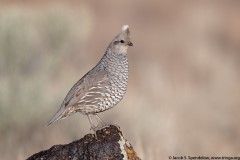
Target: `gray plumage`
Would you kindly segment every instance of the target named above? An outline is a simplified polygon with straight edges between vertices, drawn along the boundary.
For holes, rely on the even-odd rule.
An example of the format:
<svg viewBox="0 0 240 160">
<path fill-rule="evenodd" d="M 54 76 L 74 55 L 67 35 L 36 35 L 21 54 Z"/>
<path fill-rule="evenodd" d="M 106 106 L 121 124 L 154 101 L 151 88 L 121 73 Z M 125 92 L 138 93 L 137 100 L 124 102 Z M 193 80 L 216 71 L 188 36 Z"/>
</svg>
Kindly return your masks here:
<svg viewBox="0 0 240 160">
<path fill-rule="evenodd" d="M 71 89 L 66 96 L 60 108 L 48 124 L 49 125 L 59 120 L 67 117 L 71 115 L 76 112 L 80 112 L 85 115 L 87 115 L 91 124 L 92 129 L 96 128 L 95 127 L 91 119 L 90 115 L 96 115 L 99 121 L 102 123 L 104 122 L 95 114 L 101 112 L 102 112 L 111 108 L 115 106 L 123 97 L 125 93 L 127 88 L 128 76 L 128 65 L 127 50 L 132 44 L 130 40 L 130 33 L 128 25 L 124 25 L 121 32 L 112 40 L 107 49 L 104 55 L 95 67 L 82 77 Z"/>
</svg>

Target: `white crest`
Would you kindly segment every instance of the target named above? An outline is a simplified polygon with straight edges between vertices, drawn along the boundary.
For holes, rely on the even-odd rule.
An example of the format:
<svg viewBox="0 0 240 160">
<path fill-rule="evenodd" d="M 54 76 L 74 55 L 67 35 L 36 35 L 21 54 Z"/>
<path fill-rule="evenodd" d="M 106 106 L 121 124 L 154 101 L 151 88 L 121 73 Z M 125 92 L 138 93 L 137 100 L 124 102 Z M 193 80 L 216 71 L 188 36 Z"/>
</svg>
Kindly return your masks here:
<svg viewBox="0 0 240 160">
<path fill-rule="evenodd" d="M 122 29 L 123 32 L 127 30 L 128 28 L 129 30 L 129 26 L 128 25 L 124 25 L 123 24 Z"/>
</svg>

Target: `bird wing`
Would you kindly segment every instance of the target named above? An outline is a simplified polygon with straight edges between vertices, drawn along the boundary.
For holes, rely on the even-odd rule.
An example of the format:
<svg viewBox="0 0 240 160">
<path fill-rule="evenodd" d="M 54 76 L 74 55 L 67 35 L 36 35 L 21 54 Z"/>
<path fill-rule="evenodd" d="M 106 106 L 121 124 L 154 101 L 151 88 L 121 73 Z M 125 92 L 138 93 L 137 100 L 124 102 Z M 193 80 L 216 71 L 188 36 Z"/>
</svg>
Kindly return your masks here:
<svg viewBox="0 0 240 160">
<path fill-rule="evenodd" d="M 107 75 L 107 71 L 106 71 L 102 69 L 102 70 L 95 71 L 97 70 L 92 70 L 89 72 L 81 79 L 74 85 L 67 95 L 63 102 L 62 107 L 65 107 L 65 109 L 72 106 L 88 106 L 95 105 L 102 101 L 104 97 L 106 97 L 105 93 L 107 92 L 107 86 L 111 86 L 110 85 L 109 79 Z"/>
<path fill-rule="evenodd" d="M 57 121 L 61 119 L 69 116 L 77 111 L 85 108 L 85 112 L 88 108 L 92 111 L 94 110 L 93 109 L 98 107 L 98 103 L 100 103 L 106 96 L 107 88 L 109 88 L 110 84 L 109 79 L 107 73 L 104 69 L 101 69 L 96 67 L 90 71 L 81 78 L 71 89 L 66 96 L 60 108 L 53 117 L 48 123 L 48 126 Z"/>
</svg>

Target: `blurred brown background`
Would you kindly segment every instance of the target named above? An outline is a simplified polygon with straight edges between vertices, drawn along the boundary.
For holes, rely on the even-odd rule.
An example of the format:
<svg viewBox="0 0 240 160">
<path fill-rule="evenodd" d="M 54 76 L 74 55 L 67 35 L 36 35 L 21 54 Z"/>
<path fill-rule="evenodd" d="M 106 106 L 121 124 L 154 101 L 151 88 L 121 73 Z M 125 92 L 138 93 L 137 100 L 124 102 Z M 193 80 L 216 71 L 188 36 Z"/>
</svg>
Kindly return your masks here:
<svg viewBox="0 0 240 160">
<path fill-rule="evenodd" d="M 129 24 L 134 45 L 129 51 L 130 74 L 128 91 L 122 102 L 113 109 L 100 114 L 105 121 L 119 125 L 125 136 L 133 145 L 140 157 L 150 160 L 168 159 L 168 156 L 188 155 L 195 156 L 238 156 L 240 152 L 240 128 L 239 124 L 240 100 L 240 1 L 184 1 L 152 0 L 146 1 L 132 0 L 110 1 L 105 0 L 97 1 L 68 0 L 42 1 L 21 0 L 9 1 L 0 0 L 0 153 L 1 159 L 9 160 L 14 159 L 18 160 L 25 159 L 34 153 L 50 147 L 55 144 L 65 144 L 78 139 L 90 132 L 90 126 L 86 116 L 76 114 L 49 127 L 44 126 L 57 110 L 68 91 L 74 83 L 96 64 L 103 54 L 108 44 L 119 31 L 123 24 Z"/>
</svg>

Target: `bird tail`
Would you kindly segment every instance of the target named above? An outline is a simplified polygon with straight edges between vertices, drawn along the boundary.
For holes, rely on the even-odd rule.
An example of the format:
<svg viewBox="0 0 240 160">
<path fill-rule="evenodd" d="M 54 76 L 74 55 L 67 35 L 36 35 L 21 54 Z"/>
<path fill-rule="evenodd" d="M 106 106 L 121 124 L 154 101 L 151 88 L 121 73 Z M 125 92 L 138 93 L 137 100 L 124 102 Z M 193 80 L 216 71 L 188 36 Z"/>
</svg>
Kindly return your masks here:
<svg viewBox="0 0 240 160">
<path fill-rule="evenodd" d="M 61 108 L 60 108 L 53 117 L 47 124 L 46 126 L 49 126 L 53 123 L 61 119 L 63 115 L 65 110 Z"/>
</svg>

